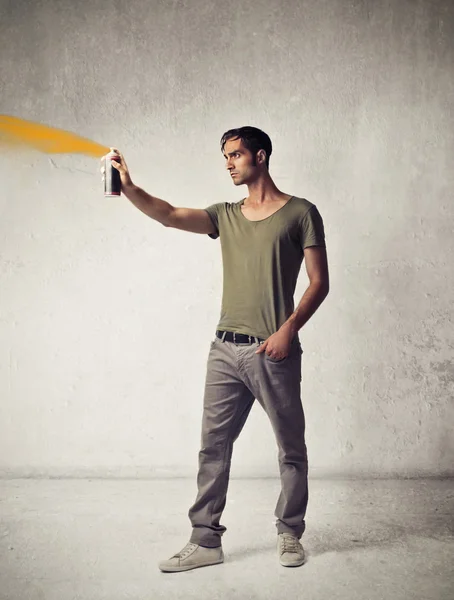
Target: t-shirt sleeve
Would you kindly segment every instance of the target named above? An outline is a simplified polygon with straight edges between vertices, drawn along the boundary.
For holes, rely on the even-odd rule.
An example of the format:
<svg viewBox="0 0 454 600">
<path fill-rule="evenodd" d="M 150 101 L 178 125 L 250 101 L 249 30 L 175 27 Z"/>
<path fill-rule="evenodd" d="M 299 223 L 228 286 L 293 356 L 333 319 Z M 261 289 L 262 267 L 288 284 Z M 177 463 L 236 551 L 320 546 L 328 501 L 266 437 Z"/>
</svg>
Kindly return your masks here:
<svg viewBox="0 0 454 600">
<path fill-rule="evenodd" d="M 220 235 L 219 230 L 219 221 L 220 209 L 225 205 L 222 203 L 218 203 L 211 205 L 204 209 L 208 214 L 216 229 L 217 232 L 207 235 L 213 239 L 217 239 Z"/>
<path fill-rule="evenodd" d="M 323 220 L 316 206 L 314 204 L 305 214 L 301 222 L 301 246 L 303 250 L 308 247 L 313 246 L 321 246 L 326 247 Z"/>
</svg>

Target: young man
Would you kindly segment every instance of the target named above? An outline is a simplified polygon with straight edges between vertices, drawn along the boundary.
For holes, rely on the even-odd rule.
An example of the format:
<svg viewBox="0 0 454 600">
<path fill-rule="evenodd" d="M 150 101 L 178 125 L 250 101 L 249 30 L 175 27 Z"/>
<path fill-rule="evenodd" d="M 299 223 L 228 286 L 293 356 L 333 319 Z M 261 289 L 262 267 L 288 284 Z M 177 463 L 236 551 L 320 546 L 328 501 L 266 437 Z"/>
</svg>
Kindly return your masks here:
<svg viewBox="0 0 454 600">
<path fill-rule="evenodd" d="M 120 161 L 112 163 L 120 172 L 123 192 L 136 207 L 165 226 L 220 238 L 224 273 L 221 315 L 207 361 L 202 428 L 202 446 L 199 454 L 198 493 L 194 504 L 189 510 L 192 532 L 189 543 L 177 554 L 159 564 L 160 571 L 175 572 L 221 563 L 224 559 L 220 538 L 226 530 L 220 519 L 225 506 L 233 444 L 241 431 L 256 398 L 271 421 L 279 450 L 278 457 L 281 480 L 281 491 L 275 511 L 278 540 L 277 546 L 280 563 L 284 566 L 298 566 L 304 563 L 304 549 L 299 541 L 305 529 L 305 516 L 308 499 L 307 470 L 308 466 L 305 439 L 305 420 L 300 394 L 302 349 L 297 333 L 322 303 L 330 290 L 323 221 L 315 205 L 304 199 L 280 192 L 269 174 L 269 161 L 272 150 L 271 140 L 265 132 L 253 127 L 243 127 L 227 131 L 220 141 L 230 177 L 236 186 L 244 184 L 248 186 L 248 197 L 236 203 L 217 203 L 202 209 L 178 208 L 147 193 L 133 184 L 126 163 L 119 151 Z M 310 283 L 295 311 L 293 298 L 298 275 L 304 258 Z"/>
</svg>

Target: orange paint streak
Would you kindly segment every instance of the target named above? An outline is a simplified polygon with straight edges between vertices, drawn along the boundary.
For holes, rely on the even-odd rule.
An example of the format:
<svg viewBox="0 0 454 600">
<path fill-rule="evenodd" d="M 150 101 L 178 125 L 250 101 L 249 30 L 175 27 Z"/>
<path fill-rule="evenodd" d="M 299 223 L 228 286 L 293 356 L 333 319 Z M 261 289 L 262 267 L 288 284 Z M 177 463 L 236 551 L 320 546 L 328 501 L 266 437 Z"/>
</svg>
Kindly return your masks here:
<svg viewBox="0 0 454 600">
<path fill-rule="evenodd" d="M 108 153 L 111 149 L 102 145 L 67 131 L 38 123 L 6 115 L 0 115 L 0 145 L 10 147 L 25 146 L 33 148 L 45 153 L 51 154 L 58 153 L 79 153 L 98 158 Z"/>
</svg>

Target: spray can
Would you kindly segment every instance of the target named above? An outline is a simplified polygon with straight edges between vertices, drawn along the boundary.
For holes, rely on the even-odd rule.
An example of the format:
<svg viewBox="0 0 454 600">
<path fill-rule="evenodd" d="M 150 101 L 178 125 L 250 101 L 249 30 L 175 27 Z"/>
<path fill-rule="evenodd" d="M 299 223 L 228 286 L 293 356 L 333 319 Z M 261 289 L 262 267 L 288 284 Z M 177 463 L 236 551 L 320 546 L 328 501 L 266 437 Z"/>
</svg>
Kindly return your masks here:
<svg viewBox="0 0 454 600">
<path fill-rule="evenodd" d="M 121 183 L 120 174 L 118 170 L 110 163 L 112 159 L 120 162 L 120 157 L 116 153 L 111 151 L 106 155 L 105 160 L 105 168 L 104 191 L 104 196 L 121 196 Z"/>
</svg>

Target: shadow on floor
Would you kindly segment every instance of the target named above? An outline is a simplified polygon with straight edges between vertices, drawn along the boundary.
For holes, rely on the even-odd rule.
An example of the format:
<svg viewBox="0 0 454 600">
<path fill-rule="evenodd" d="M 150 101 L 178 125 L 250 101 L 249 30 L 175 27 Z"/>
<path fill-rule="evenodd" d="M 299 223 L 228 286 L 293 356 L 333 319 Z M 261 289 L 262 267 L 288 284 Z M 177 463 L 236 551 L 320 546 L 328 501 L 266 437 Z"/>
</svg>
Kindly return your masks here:
<svg viewBox="0 0 454 600">
<path fill-rule="evenodd" d="M 356 529 L 350 526 L 346 527 L 334 527 L 327 529 L 310 530 L 305 537 L 307 550 L 309 555 L 315 556 L 329 552 L 346 552 L 358 549 L 368 549 L 402 544 L 406 544 L 409 538 L 416 536 L 441 541 L 453 540 L 454 532 L 454 524 L 449 515 L 424 515 L 417 514 L 407 517 L 408 522 L 402 524 L 392 519 L 388 521 L 376 520 L 373 526 L 358 525 Z"/>
</svg>

